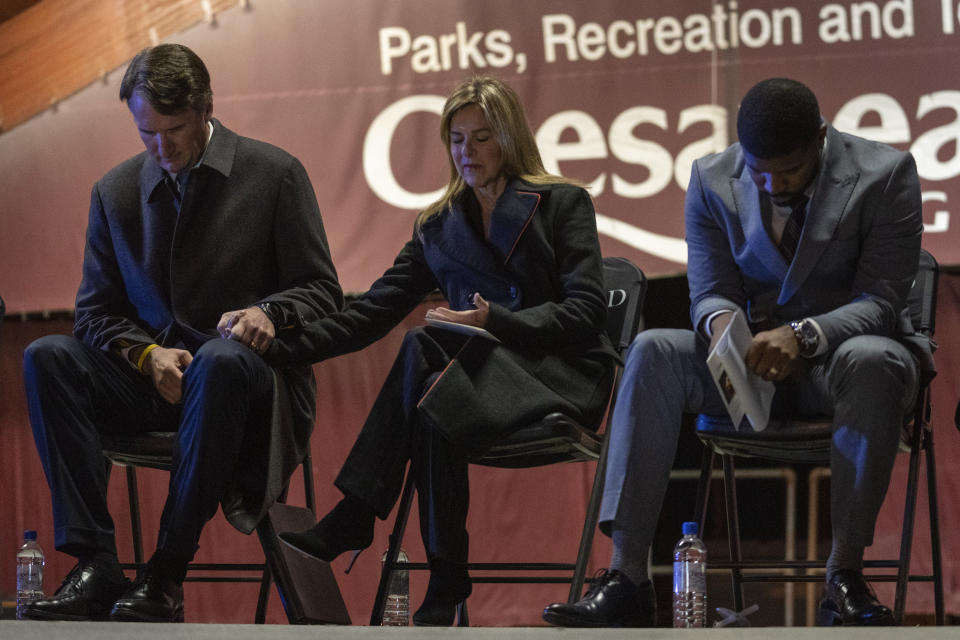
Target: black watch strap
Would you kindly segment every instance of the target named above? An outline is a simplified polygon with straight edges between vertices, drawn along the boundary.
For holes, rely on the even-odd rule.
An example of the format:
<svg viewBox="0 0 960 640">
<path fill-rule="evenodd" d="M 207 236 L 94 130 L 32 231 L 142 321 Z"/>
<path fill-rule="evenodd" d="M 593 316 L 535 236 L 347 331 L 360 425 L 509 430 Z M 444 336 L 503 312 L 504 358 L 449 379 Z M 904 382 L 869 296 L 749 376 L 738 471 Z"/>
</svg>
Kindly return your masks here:
<svg viewBox="0 0 960 640">
<path fill-rule="evenodd" d="M 281 309 L 275 303 L 265 302 L 257 305 L 271 321 L 276 329 L 281 328 L 282 313 Z"/>
</svg>

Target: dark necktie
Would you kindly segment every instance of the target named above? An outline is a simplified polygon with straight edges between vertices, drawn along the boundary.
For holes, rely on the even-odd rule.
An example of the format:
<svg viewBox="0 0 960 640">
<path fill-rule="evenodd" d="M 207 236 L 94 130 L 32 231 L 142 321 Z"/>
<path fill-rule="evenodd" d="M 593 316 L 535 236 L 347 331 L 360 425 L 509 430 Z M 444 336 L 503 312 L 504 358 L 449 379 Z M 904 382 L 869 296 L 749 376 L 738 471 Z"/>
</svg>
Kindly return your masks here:
<svg viewBox="0 0 960 640">
<path fill-rule="evenodd" d="M 801 196 L 790 203 L 791 209 L 791 213 L 785 225 L 781 238 L 779 248 L 789 263 L 792 260 L 797 248 L 805 218 L 808 199 L 806 196 Z"/>
<path fill-rule="evenodd" d="M 177 175 L 175 180 L 168 175 L 166 177 L 166 183 L 174 198 L 175 205 L 178 211 L 180 209 L 184 193 L 187 180 L 189 175 L 189 171 L 180 171 Z"/>
</svg>

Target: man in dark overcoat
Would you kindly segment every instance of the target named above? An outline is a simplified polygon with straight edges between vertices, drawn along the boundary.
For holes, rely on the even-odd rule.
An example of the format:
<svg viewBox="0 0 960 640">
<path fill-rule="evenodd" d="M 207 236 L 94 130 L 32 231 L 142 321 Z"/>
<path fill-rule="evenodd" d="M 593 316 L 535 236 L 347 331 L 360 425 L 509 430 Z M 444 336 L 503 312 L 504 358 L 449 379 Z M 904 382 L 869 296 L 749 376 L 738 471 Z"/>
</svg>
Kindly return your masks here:
<svg viewBox="0 0 960 640">
<path fill-rule="evenodd" d="M 183 582 L 188 562 L 193 558 L 203 526 L 221 506 L 233 525 L 249 534 L 283 488 L 304 453 L 314 421 L 315 383 L 309 366 L 268 367 L 261 356 L 281 328 L 300 325 L 342 308 L 342 298 L 313 188 L 300 161 L 277 147 L 234 134 L 213 117 L 209 74 L 200 58 L 184 45 L 164 44 L 143 50 L 129 65 L 120 88 L 146 150 L 109 171 L 93 188 L 73 337 L 52 334 L 36 341 L 25 350 L 24 364 L 31 425 L 52 495 L 56 549 L 77 558 L 77 563 L 56 593 L 31 605 L 25 613 L 33 619 L 163 621 L 183 621 Z M 108 510 L 100 433 L 177 431 L 173 468 L 154 555 L 132 585 L 118 565 L 113 522 Z"/>
</svg>

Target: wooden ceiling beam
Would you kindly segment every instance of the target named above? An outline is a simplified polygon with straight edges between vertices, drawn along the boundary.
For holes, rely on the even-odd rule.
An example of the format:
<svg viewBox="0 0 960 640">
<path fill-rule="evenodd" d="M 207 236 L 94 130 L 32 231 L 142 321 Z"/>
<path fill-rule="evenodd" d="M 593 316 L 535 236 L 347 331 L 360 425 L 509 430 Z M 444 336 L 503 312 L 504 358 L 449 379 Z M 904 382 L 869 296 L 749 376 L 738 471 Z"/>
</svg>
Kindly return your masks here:
<svg viewBox="0 0 960 640">
<path fill-rule="evenodd" d="M 244 0 L 70 0 L 42 0 L 0 24 L 0 134 L 64 99 L 132 58 L 141 49 L 229 8 L 246 5 Z"/>
</svg>

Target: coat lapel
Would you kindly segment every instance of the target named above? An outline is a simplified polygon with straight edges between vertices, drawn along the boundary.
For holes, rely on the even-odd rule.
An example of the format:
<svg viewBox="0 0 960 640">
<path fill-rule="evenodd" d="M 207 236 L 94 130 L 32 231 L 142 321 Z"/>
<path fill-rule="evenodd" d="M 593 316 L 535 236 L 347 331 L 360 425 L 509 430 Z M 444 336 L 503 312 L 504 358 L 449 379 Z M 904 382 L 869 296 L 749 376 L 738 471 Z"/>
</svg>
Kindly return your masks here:
<svg viewBox="0 0 960 640">
<path fill-rule="evenodd" d="M 489 243 L 495 248 L 502 258 L 502 264 L 508 263 L 520 239 L 539 207 L 541 196 L 537 192 L 517 190 L 517 183 L 511 183 L 498 200 L 491 222 L 488 237 Z"/>
<path fill-rule="evenodd" d="M 828 142 L 822 168 L 818 175 L 814 193 L 803 228 L 796 254 L 784 281 L 778 304 L 785 304 L 800 288 L 813 271 L 824 251 L 833 237 L 844 214 L 860 175 L 858 170 L 847 162 L 843 142 L 831 126 L 828 130 Z"/>
<path fill-rule="evenodd" d="M 737 211 L 743 231 L 746 244 L 752 254 L 763 264 L 765 268 L 782 282 L 787 277 L 788 265 L 783 255 L 773 241 L 764 224 L 760 202 L 759 191 L 744 167 L 740 176 L 731 179 L 731 184 Z"/>
<path fill-rule="evenodd" d="M 498 200 L 492 217 L 488 239 L 482 239 L 467 217 L 467 199 L 473 196 L 468 193 L 463 194 L 451 209 L 437 217 L 437 224 L 425 224 L 422 231 L 442 252 L 459 262 L 478 271 L 490 274 L 502 273 L 504 267 L 509 261 L 523 233 L 527 228 L 540 203 L 540 195 L 532 191 L 519 191 L 515 189 L 516 183 L 511 183 Z"/>
</svg>

